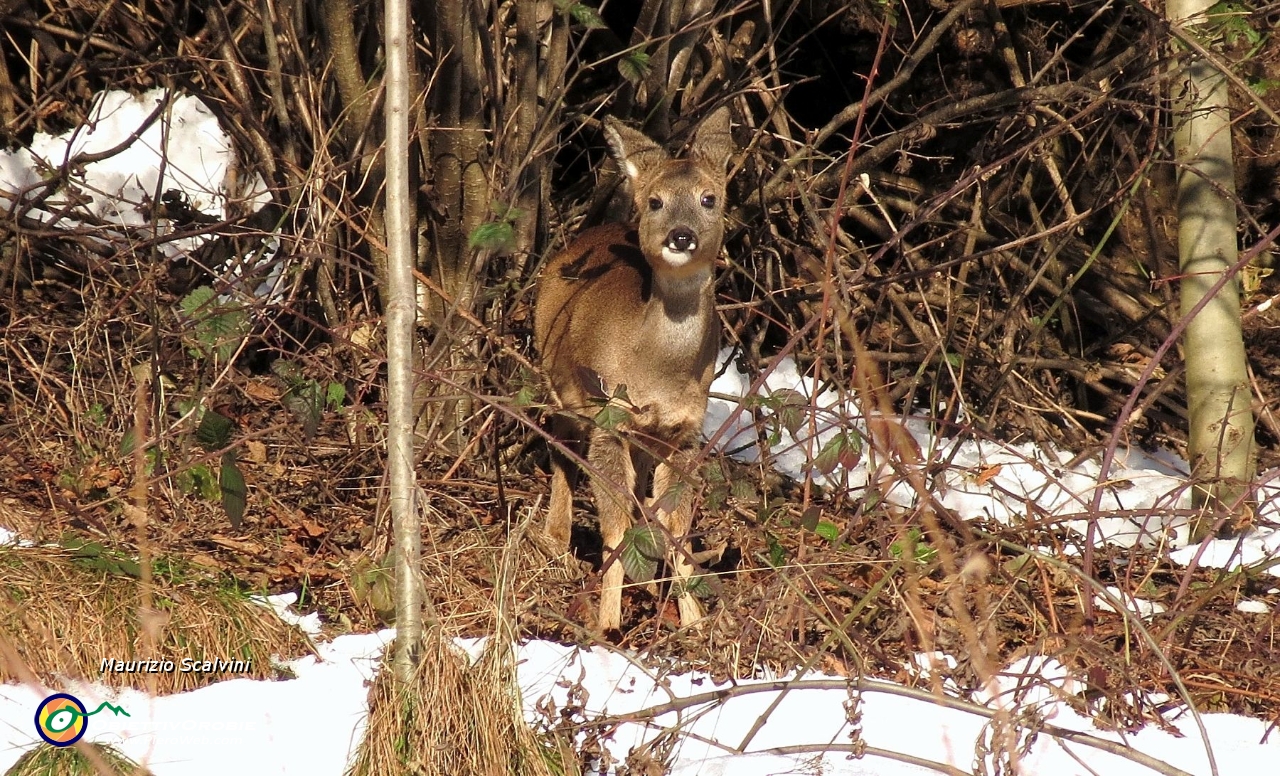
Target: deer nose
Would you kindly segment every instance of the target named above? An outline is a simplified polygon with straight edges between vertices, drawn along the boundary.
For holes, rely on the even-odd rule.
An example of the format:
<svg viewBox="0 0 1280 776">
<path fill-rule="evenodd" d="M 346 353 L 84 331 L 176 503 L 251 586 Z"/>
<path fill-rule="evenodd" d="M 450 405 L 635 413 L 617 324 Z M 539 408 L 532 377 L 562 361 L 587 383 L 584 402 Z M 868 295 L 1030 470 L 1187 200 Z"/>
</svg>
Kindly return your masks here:
<svg viewBox="0 0 1280 776">
<path fill-rule="evenodd" d="M 667 241 L 668 248 L 672 250 L 681 252 L 697 250 L 697 236 L 688 228 L 681 227 L 674 229 L 668 234 Z"/>
</svg>

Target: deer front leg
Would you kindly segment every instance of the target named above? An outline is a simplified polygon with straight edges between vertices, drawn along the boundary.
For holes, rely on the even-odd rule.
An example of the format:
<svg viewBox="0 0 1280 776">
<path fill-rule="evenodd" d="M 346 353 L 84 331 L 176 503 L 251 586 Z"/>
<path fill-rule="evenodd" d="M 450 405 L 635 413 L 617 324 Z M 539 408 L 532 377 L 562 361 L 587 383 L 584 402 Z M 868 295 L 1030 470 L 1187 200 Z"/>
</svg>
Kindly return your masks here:
<svg viewBox="0 0 1280 776">
<path fill-rule="evenodd" d="M 669 458 L 659 463 L 654 474 L 653 503 L 660 505 L 670 500 L 666 497 L 670 488 L 677 486 L 683 488 L 676 505 L 669 511 L 658 508 L 658 517 L 671 536 L 672 543 L 668 557 L 675 584 L 680 593 L 678 603 L 682 626 L 692 626 L 705 616 L 701 605 L 687 587 L 695 569 L 691 561 L 691 549 L 687 540 L 692 521 L 692 499 L 697 479 L 693 468 L 694 451 L 685 449 L 673 452 Z"/>
<path fill-rule="evenodd" d="M 597 627 L 601 633 L 608 634 L 620 630 L 622 589 L 624 581 L 624 567 L 617 553 L 627 531 L 632 526 L 632 511 L 636 482 L 636 475 L 628 443 L 604 429 L 595 429 L 591 435 L 589 461 L 595 470 L 591 478 L 592 489 L 599 517 L 603 544 L 602 553 L 604 564 L 599 615 Z"/>
</svg>

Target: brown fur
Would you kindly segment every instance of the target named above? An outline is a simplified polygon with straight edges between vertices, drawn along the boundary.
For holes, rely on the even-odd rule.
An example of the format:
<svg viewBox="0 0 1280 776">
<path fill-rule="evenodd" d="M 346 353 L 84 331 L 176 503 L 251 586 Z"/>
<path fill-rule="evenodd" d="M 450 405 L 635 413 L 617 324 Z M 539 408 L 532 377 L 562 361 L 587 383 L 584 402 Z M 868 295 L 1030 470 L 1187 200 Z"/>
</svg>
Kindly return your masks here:
<svg viewBox="0 0 1280 776">
<path fill-rule="evenodd" d="M 544 364 L 564 409 L 578 416 L 557 416 L 552 425 L 553 434 L 575 448 L 588 447 L 587 460 L 597 473 L 590 484 L 599 516 L 606 560 L 597 628 L 608 633 L 621 627 L 622 563 L 610 561 L 632 522 L 637 501 L 658 507 L 658 517 L 677 542 L 668 562 L 680 581 L 693 573 L 685 540 L 692 520 L 691 487 L 686 485 L 674 507 L 663 497 L 679 478 L 692 480 L 693 445 L 701 428 L 718 344 L 718 323 L 714 307 L 714 261 L 721 248 L 727 163 L 732 150 L 727 109 L 721 108 L 703 123 L 686 158 L 674 159 L 643 134 L 610 120 L 606 127 L 611 149 L 628 179 L 640 217 L 636 228 L 613 224 L 588 229 L 548 262 L 541 276 L 535 316 L 535 336 Z M 572 463 L 553 451 L 552 495 L 545 532 L 557 549 L 568 551 L 572 516 Z M 608 396 L 625 384 L 632 417 L 617 432 L 595 427 L 589 419 L 599 408 L 596 375 Z M 689 626 L 703 615 L 694 596 L 683 591 L 679 601 L 682 623 Z"/>
</svg>

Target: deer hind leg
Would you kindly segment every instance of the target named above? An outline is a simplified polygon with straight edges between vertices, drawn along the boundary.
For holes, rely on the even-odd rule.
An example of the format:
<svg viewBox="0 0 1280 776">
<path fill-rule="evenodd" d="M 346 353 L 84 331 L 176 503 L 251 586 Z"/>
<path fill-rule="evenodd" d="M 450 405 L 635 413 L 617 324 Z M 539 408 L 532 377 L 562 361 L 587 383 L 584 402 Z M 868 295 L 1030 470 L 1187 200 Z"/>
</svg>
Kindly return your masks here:
<svg viewBox="0 0 1280 776">
<path fill-rule="evenodd" d="M 578 464 L 555 445 L 551 445 L 550 456 L 552 470 L 551 493 L 544 533 L 551 547 L 556 552 L 562 554 L 569 552 L 573 514 L 573 492 L 579 473 Z M 565 418 L 554 418 L 550 425 L 551 434 L 576 454 L 581 454 L 580 432 L 577 424 Z"/>
<path fill-rule="evenodd" d="M 672 544 L 668 555 L 675 585 L 679 591 L 678 603 L 682 626 L 692 626 L 704 616 L 701 604 L 687 588 L 695 569 L 691 561 L 691 549 L 687 540 L 692 521 L 692 500 L 695 478 L 693 467 L 693 450 L 679 450 L 658 464 L 654 476 L 653 496 L 651 503 L 659 506 L 658 517 L 671 536 Z M 675 505 L 669 511 L 661 508 L 670 498 L 666 497 L 671 487 L 681 487 L 682 491 Z"/>
<path fill-rule="evenodd" d="M 624 568 L 617 551 L 632 523 L 633 500 L 636 487 L 636 474 L 629 443 L 604 429 L 594 429 L 591 434 L 589 461 L 597 473 L 591 477 L 592 489 L 599 517 L 603 544 L 602 553 L 604 561 L 600 608 L 597 627 L 600 632 L 607 633 L 620 630 L 621 618 L 621 598 L 624 579 Z"/>
</svg>

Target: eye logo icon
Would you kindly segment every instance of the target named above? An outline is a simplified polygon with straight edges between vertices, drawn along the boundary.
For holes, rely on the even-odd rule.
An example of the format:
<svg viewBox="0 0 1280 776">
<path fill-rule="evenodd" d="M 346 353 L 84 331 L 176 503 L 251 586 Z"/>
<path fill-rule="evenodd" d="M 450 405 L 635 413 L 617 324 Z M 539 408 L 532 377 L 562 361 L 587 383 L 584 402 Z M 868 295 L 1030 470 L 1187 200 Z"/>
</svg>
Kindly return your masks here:
<svg viewBox="0 0 1280 776">
<path fill-rule="evenodd" d="M 92 712 L 87 711 L 83 703 L 72 694 L 58 693 L 47 697 L 41 702 L 36 711 L 34 718 L 36 730 L 44 741 L 55 747 L 67 747 L 78 741 L 84 734 L 87 728 L 87 717 L 108 708 L 116 714 L 130 715 L 123 708 L 104 702 Z"/>
</svg>

